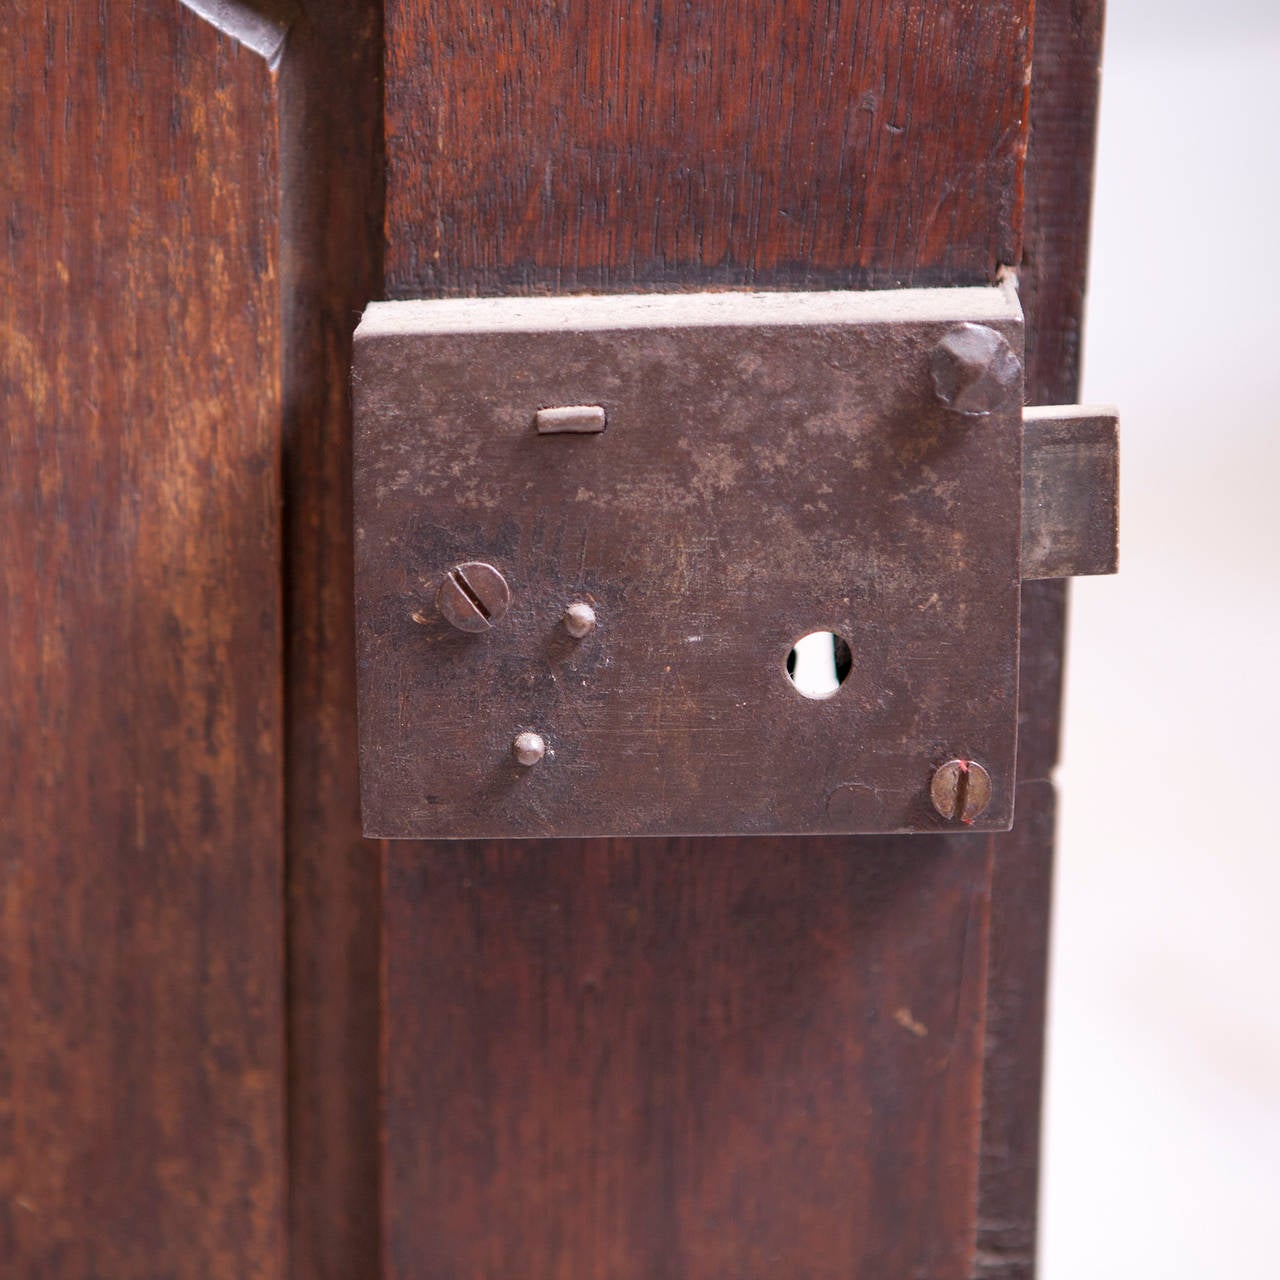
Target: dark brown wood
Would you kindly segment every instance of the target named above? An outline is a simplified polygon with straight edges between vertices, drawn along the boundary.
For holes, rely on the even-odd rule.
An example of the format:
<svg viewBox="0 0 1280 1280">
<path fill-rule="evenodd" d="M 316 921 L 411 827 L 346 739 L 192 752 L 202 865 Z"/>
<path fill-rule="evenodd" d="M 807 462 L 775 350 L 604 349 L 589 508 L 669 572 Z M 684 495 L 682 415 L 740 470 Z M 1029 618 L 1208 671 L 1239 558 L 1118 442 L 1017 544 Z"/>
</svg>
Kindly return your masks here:
<svg viewBox="0 0 1280 1280">
<path fill-rule="evenodd" d="M 281 734 L 288 744 L 291 1224 L 295 1276 L 373 1277 L 379 1270 L 374 1140 L 378 863 L 357 833 L 345 374 L 350 332 L 366 299 L 382 289 L 377 2 L 195 0 L 82 6 L 62 0 L 10 14 L 3 66 L 7 235 L 0 292 L 6 483 L 0 514 L 3 904 L 0 999 L 0 1270 L 21 1277 L 279 1276 L 284 1269 Z M 582 7 L 556 31 L 560 7 L 403 3 L 391 4 L 394 112 L 419 123 L 455 107 L 439 133 L 399 126 L 387 291 L 434 293 L 987 281 L 1019 252 L 1024 81 L 1030 0 L 991 6 L 904 4 Z M 1024 589 L 1020 824 L 1013 836 L 974 841 L 745 842 L 397 849 L 393 878 L 419 906 L 389 929 L 388 978 L 420 977 L 439 1009 L 462 1009 L 432 986 L 453 961 L 417 938 L 438 901 L 457 945 L 490 944 L 465 974 L 490 1012 L 499 994 L 483 986 L 529 939 L 512 887 L 470 884 L 475 865 L 510 864 L 577 950 L 551 980 L 545 956 L 524 993 L 597 1050 L 596 1107 L 627 1119 L 610 1064 L 624 1061 L 652 1086 L 646 1106 L 709 1096 L 709 1118 L 756 1154 L 742 1181 L 778 1159 L 826 1187 L 807 1150 L 846 1159 L 855 1115 L 790 1108 L 786 1134 L 750 1127 L 691 1073 L 718 1027 L 754 1033 L 741 1012 L 779 1014 L 751 1098 L 764 1108 L 797 1043 L 818 1045 L 837 1074 L 929 1042 L 917 1006 L 842 1042 L 826 1011 L 867 1007 L 879 920 L 925 947 L 967 892 L 974 906 L 957 1000 L 961 1050 L 926 1096 L 958 1166 L 918 1183 L 917 1218 L 892 1219 L 899 1202 L 872 1201 L 885 1235 L 869 1241 L 795 1181 L 750 1225 L 676 1222 L 669 1198 L 633 1272 L 677 1238 L 709 1266 L 794 1221 L 815 1252 L 822 1239 L 893 1261 L 894 1229 L 951 1238 L 972 1229 L 953 1214 L 972 1170 L 968 1013 L 988 972 L 977 1275 L 1023 1277 L 1032 1272 L 1052 789 L 1064 587 L 1037 582 Z M 1038 0 L 1023 282 L 1032 399 L 1059 404 L 1074 398 L 1101 13 L 1099 0 Z M 573 1205 L 651 1208 L 657 1181 L 637 1182 L 583 1137 L 557 1168 L 507 1170 L 504 1185 L 543 1188 L 530 1243 L 560 1222 L 580 1254 L 610 1242 L 584 1239 Z M 631 1026 L 666 1027 L 670 1041 L 613 1054 L 598 1036 L 605 936 L 630 959 Z M 398 1273 L 452 1249 L 458 1275 L 502 1223 L 422 1241 L 404 1215 Z M 677 948 L 642 952 L 616 930 L 630 887 L 689 916 L 647 924 Z M 492 1131 L 520 1118 L 520 1074 L 491 1055 L 477 1061 L 506 1087 Z M 500 1050 L 533 1032 L 473 1021 L 468 1044 Z M 495 943 L 482 927 L 489 894 L 527 934 Z M 287 559 L 287 731 L 280 689 L 282 531 Z M 433 1038 L 427 1068 L 439 1080 L 468 1062 Z M 785 997 L 824 973 L 803 1024 Z M 716 1166 L 684 1163 L 685 1185 L 714 1189 Z M 542 1073 L 539 1100 L 583 1103 Z M 444 59 L 448 95 L 432 95 L 430 59 Z M 392 1069 L 415 1070 L 389 1025 Z M 282 411 L 287 505 L 279 525 Z M 661 1156 L 676 1168 L 675 1128 Z"/>
<path fill-rule="evenodd" d="M 387 4 L 387 293 L 394 298 L 449 293 L 602 290 L 717 283 L 799 286 L 971 283 L 990 280 L 998 264 L 1018 261 L 1032 0 L 939 6 L 936 1 L 762 0 L 733 5 L 645 0 L 623 4 L 569 4 L 553 0 L 392 0 Z"/>
<path fill-rule="evenodd" d="M 285 1261 L 281 597 L 280 528 L 281 338 L 277 210 L 278 24 L 227 20 L 229 35 L 177 3 L 89 5 L 57 0 L 7 16 L 3 58 L 6 242 L 0 265 L 5 483 L 0 504 L 0 719 L 0 839 L 5 851 L 0 981 L 0 1270 L 8 1277 L 280 1277 Z"/>
<path fill-rule="evenodd" d="M 468 847 L 398 845 L 387 855 L 387 1272 L 396 1277 L 500 1276 L 511 1258 L 527 1276 L 699 1277 L 789 1275 L 967 1274 L 974 1264 L 977 1118 L 959 1099 L 980 1083 L 982 1047 L 954 1047 L 944 1076 L 907 1075 L 889 1104 L 867 1116 L 864 1092 L 896 1073 L 928 1020 L 906 1003 L 883 1015 L 874 984 L 902 973 L 896 955 L 950 935 L 955 909 L 928 888 L 943 877 L 985 904 L 991 865 L 978 838 L 770 842 L 753 839 Z M 516 8 L 494 3 L 468 9 L 408 0 L 388 8 L 388 293 L 434 293 L 895 282 L 991 283 L 999 262 L 1017 259 L 1028 8 L 966 8 L 963 21 L 985 23 L 986 40 L 954 44 L 956 12 L 925 5 L 893 9 L 921 20 L 907 51 L 918 68 L 946 47 L 947 76 L 862 77 L 897 57 L 903 28 L 870 4 L 814 9 L 761 2 L 733 12 L 734 37 L 679 60 L 692 32 L 730 17 L 706 6 L 654 23 L 655 6 L 643 6 L 644 37 L 600 11 L 581 31 L 558 30 L 539 6 L 517 59 L 509 55 Z M 742 86 L 729 111 L 618 118 L 552 70 L 564 118 L 548 122 L 530 67 L 601 66 L 626 95 L 675 78 L 682 101 Z M 1018 108 L 998 110 L 1003 128 L 885 130 L 885 88 L 921 123 L 954 106 L 959 82 Z M 967 1009 L 984 1002 L 986 964 L 938 963 L 928 973 L 930 1006 Z M 984 212 L 946 248 L 929 218 L 893 221 L 917 193 Z M 707 1083 L 719 1053 L 733 1066 L 735 1045 L 713 1035 L 743 1016 L 775 1056 Z M 802 1002 L 818 953 L 847 968 L 846 986 L 817 986 L 799 1024 L 768 1003 L 779 980 Z M 837 1086 L 808 1100 L 785 1087 L 809 1069 Z M 485 131 L 502 94 L 511 102 L 500 151 Z M 853 63 L 811 56 L 839 28 Z M 748 220 L 732 216 L 726 195 L 755 180 Z M 841 1018 L 874 1004 L 882 1015 L 844 1037 Z M 750 152 L 732 148 L 738 112 L 750 116 Z M 903 1171 L 896 1162 L 919 1141 L 932 1153 Z M 627 175 L 595 199 L 593 173 Z M 754 157 L 766 157 L 779 182 L 759 178 Z M 854 210 L 852 230 L 828 198 Z M 970 926 L 987 934 L 985 906 Z M 868 91 L 876 110 L 856 115 Z"/>
<path fill-rule="evenodd" d="M 806 1280 L 925 1275 L 937 1280 L 968 1276 L 973 1242 L 989 867 L 980 836 L 959 856 L 936 836 L 904 840 L 767 839 L 678 842 L 550 842 L 438 845 L 406 858 L 398 846 L 388 859 L 387 934 L 389 1276 L 422 1278 L 519 1276 L 532 1280 L 791 1276 Z"/>
<path fill-rule="evenodd" d="M 379 848 L 360 839 L 356 759 L 348 381 L 351 333 L 366 302 L 380 292 L 381 200 L 381 6 L 378 0 L 306 0 L 292 24 L 282 63 L 284 188 L 285 372 L 284 536 L 288 633 L 286 794 L 288 874 L 290 1265 L 295 1280 L 373 1280 L 381 1274 L 378 1167 L 380 878 Z"/>
<path fill-rule="evenodd" d="M 1038 581 L 1023 587 L 1018 815 L 1013 833 L 992 839 L 994 858 L 982 1149 L 975 1280 L 1032 1280 L 1035 1272 L 1046 982 L 1053 864 L 1053 787 L 1048 784 L 1058 757 L 1062 670 L 1067 589 L 1064 581 Z M 1020 292 L 1027 320 L 1027 392 L 1030 403 L 1070 404 L 1077 398 L 1104 5 L 1102 0 L 1037 0 Z"/>
<path fill-rule="evenodd" d="M 1058 406 L 1025 410 L 1023 442 L 1022 573 L 1024 581 L 1116 573 L 1118 558 L 1118 419 L 1114 411 L 1078 406 Z"/>
</svg>

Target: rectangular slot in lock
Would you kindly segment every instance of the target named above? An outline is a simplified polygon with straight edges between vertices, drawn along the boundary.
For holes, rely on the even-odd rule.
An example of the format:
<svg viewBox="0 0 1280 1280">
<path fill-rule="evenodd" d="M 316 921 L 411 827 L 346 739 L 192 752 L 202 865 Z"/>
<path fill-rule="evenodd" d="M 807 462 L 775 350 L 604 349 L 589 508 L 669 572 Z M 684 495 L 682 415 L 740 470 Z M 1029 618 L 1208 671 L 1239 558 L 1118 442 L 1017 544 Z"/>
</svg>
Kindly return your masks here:
<svg viewBox="0 0 1280 1280">
<path fill-rule="evenodd" d="M 539 434 L 587 434 L 603 432 L 606 425 L 606 413 L 602 406 L 568 406 L 564 407 L 539 409 L 534 417 Z"/>
</svg>

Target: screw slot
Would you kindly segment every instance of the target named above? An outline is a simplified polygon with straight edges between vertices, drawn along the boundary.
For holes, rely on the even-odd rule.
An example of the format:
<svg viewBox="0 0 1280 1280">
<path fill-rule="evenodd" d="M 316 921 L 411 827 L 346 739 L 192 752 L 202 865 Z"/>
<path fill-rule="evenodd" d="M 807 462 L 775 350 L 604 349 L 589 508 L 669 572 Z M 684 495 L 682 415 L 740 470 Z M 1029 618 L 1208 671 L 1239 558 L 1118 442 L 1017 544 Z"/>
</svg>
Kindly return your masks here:
<svg viewBox="0 0 1280 1280">
<path fill-rule="evenodd" d="M 488 630 L 506 614 L 510 600 L 510 591 L 504 576 L 493 566 L 483 562 L 467 562 L 454 567 L 444 575 L 437 593 L 436 601 L 439 612 L 451 625 L 465 632 L 476 633 Z"/>
<path fill-rule="evenodd" d="M 473 589 L 460 569 L 450 570 L 449 576 L 457 587 L 465 594 L 468 600 L 487 622 L 490 621 L 491 615 L 490 611 L 478 594 Z"/>
<path fill-rule="evenodd" d="M 940 766 L 934 773 L 930 788 L 931 801 L 939 815 L 946 819 L 970 825 L 985 811 L 991 801 L 992 787 L 990 775 L 981 764 L 970 760 L 954 759 Z"/>
</svg>

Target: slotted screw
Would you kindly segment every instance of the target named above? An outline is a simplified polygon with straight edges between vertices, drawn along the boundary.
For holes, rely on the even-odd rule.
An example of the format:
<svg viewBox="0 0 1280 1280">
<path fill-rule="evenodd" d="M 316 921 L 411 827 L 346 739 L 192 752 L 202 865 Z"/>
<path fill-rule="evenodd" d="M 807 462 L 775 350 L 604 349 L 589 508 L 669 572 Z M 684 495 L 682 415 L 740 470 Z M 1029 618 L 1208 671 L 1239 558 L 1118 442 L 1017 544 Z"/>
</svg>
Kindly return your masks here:
<svg viewBox="0 0 1280 1280">
<path fill-rule="evenodd" d="M 969 825 L 989 806 L 992 793 L 991 777 L 983 765 L 971 760 L 953 759 L 940 766 L 933 775 L 930 790 L 931 800 L 937 812 L 945 819 Z"/>
<path fill-rule="evenodd" d="M 483 562 L 468 562 L 455 566 L 446 573 L 437 592 L 436 603 L 440 614 L 455 627 L 465 632 L 476 633 L 488 630 L 504 616 L 510 603 L 510 591 L 504 576 L 493 566 Z"/>
</svg>

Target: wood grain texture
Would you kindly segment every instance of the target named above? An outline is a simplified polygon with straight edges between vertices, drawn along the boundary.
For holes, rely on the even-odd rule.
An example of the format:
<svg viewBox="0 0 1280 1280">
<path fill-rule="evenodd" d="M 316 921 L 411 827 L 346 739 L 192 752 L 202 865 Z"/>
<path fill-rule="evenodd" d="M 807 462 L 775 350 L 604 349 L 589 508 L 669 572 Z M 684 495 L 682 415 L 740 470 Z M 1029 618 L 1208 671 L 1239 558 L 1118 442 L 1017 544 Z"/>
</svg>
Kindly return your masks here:
<svg viewBox="0 0 1280 1280">
<path fill-rule="evenodd" d="M 93 6 L 58 0 L 9 18 L 3 56 L 6 241 L 0 260 L 5 481 L 0 499 L 0 724 L 0 843 L 0 919 L 0 1271 L 15 1278 L 280 1277 L 285 1263 L 284 1126 L 279 264 L 277 254 L 277 81 L 265 57 L 169 0 Z"/>
<path fill-rule="evenodd" d="M 817 287 L 986 282 L 1018 256 L 1032 0 L 896 0 L 757 0 L 586 4 L 555 0 L 389 0 L 387 7 L 387 294 L 392 297 L 491 292 L 605 290 L 716 284 Z"/>
<path fill-rule="evenodd" d="M 453 844 L 388 859 L 387 928 L 391 946 L 386 1003 L 390 1048 L 388 1089 L 389 1275 L 397 1278 L 496 1277 L 677 1280 L 784 1275 L 798 1280 L 925 1275 L 935 1280 L 968 1276 L 973 1228 L 989 870 L 980 837 L 959 857 L 934 836 L 907 841 L 785 840 Z"/>
<path fill-rule="evenodd" d="M 357 784 L 348 381 L 351 333 L 366 302 L 380 292 L 381 198 L 381 5 L 375 0 L 305 0 L 291 27 L 281 67 L 283 111 L 283 268 L 285 307 L 284 547 L 286 562 L 286 788 L 288 891 L 290 1266 L 296 1280 L 372 1280 L 380 1274 L 378 1107 L 380 876 L 378 846 L 361 840 Z"/>
<path fill-rule="evenodd" d="M 976 954 L 986 956 L 993 842 L 962 836 L 935 839 L 619 841 L 541 845 L 397 846 L 386 856 L 386 1267 L 391 1277 L 501 1277 L 601 1275 L 624 1280 L 968 1274 L 975 1263 L 978 1121 L 966 1091 L 980 1086 L 985 1040 L 956 1039 L 943 1081 L 911 1066 L 932 1015 L 972 1009 L 980 1037 L 988 966 L 942 958 L 965 899 Z M 402 1 L 388 6 L 388 295 L 896 283 L 985 283 L 1018 253 L 1029 6 L 746 4 L 722 8 L 604 10 L 535 6 L 514 56 L 514 8 Z M 963 99 L 997 127 L 935 127 Z M 945 74 L 883 74 L 896 59 L 948 68 Z M 900 135 L 885 129 L 904 110 L 914 123 Z M 649 109 L 669 98 L 701 110 Z"/>
<path fill-rule="evenodd" d="M 1054 852 L 1052 773 L 1058 758 L 1067 586 L 1064 581 L 1038 581 L 1023 585 L 1018 816 L 1013 833 L 993 840 L 992 925 L 978 1237 L 974 1268 L 975 1280 L 1031 1280 L 1035 1276 L 1042 1084 L 1048 948 Z M 1030 404 L 1070 404 L 1077 398 L 1087 262 L 1104 0 L 1037 0 L 1020 294 L 1027 319 L 1027 393 Z"/>
</svg>

